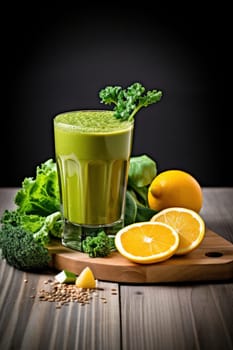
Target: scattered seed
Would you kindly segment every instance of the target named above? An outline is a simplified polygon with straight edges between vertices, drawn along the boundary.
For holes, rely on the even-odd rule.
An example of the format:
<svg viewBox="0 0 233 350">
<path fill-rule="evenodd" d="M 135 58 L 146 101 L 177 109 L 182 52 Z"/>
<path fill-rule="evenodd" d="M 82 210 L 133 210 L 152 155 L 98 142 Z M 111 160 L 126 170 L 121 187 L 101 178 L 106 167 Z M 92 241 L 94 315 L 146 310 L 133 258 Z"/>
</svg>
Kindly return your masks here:
<svg viewBox="0 0 233 350">
<path fill-rule="evenodd" d="M 26 279 L 24 279 L 24 283 L 27 283 L 29 281 Z"/>
<path fill-rule="evenodd" d="M 54 281 L 49 280 L 42 283 L 47 284 L 49 283 L 49 288 L 45 290 L 44 288 L 40 289 L 39 294 L 38 296 L 40 301 L 55 302 L 57 307 L 55 308 L 60 309 L 62 305 L 68 305 L 68 303 L 72 302 L 76 302 L 83 306 L 83 305 L 90 304 L 90 300 L 92 299 L 91 293 L 95 293 L 95 289 L 88 289 L 78 288 L 74 285 L 70 284 L 64 284 Z M 104 300 L 106 299 L 105 297 Z"/>
<path fill-rule="evenodd" d="M 41 288 L 38 294 L 38 298 L 40 302 L 46 302 L 55 303 L 55 308 L 60 310 L 63 305 L 68 306 L 72 302 L 78 303 L 82 306 L 89 304 L 93 297 L 99 297 L 99 291 L 104 291 L 104 288 L 98 287 L 91 289 L 87 289 L 79 288 L 73 284 L 69 284 L 61 283 L 55 280 L 49 279 L 43 281 L 43 284 L 49 286 L 45 288 L 47 289 Z M 107 303 L 106 297 L 100 297 L 103 304 Z M 111 288 L 112 294 L 117 294 L 117 289 Z M 31 298 L 35 299 L 36 295 L 30 295 L 30 299 Z M 29 281 L 25 278 L 24 282 L 26 283 Z M 31 288 L 34 289 L 36 288 Z"/>
</svg>

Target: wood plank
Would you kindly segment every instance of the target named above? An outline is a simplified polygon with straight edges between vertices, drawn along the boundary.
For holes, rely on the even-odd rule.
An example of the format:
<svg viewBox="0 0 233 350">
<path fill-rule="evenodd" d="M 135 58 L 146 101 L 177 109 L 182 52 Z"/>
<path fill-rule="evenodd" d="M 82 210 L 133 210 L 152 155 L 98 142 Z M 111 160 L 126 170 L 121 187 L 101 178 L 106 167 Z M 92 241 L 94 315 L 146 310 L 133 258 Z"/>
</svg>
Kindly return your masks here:
<svg viewBox="0 0 233 350">
<path fill-rule="evenodd" d="M 39 291 L 43 288 L 47 288 L 44 282 L 55 275 L 50 273 L 36 274 L 23 272 L 8 265 L 5 260 L 2 260 L 0 266 L 0 273 L 1 277 L 0 282 L 0 349 L 8 350 L 13 349 L 31 349 L 35 350 L 46 349 L 50 350 L 85 349 L 95 350 L 97 343 L 100 349 L 108 350 L 110 349 L 119 350 L 121 346 L 119 296 L 118 284 L 112 283 L 107 283 L 99 281 L 97 286 L 103 289 L 92 295 L 92 299 L 89 304 L 83 306 L 79 303 L 71 302 L 67 305 L 63 305 L 61 309 L 56 309 L 56 302 L 40 301 L 39 296 Z"/>
<path fill-rule="evenodd" d="M 139 285 L 135 286 L 122 285 L 120 290 L 121 296 L 122 336 L 122 350 L 181 349 L 216 349 L 233 350 L 233 324 L 232 314 L 233 306 L 232 289 L 220 284 L 210 284 L 206 285 L 194 284 L 180 284 L 178 285 L 168 285 L 150 286 L 144 287 Z"/>
<path fill-rule="evenodd" d="M 233 187 L 229 188 L 229 187 L 221 188 L 203 188 L 203 192 L 204 198 L 203 207 L 200 213 L 204 219 L 207 227 L 220 235 L 226 239 L 233 243 L 233 230 L 232 232 L 233 226 Z"/>
<path fill-rule="evenodd" d="M 50 252 L 52 255 L 52 266 L 59 270 L 67 269 L 79 274 L 84 267 L 89 266 L 93 271 L 96 277 L 101 280 L 116 282 L 139 283 L 190 281 L 225 280 L 233 278 L 233 244 L 207 228 L 205 237 L 201 245 L 191 253 L 184 256 L 173 257 L 163 262 L 146 265 L 142 265 L 131 262 L 116 252 L 105 258 L 90 258 L 87 254 L 75 251 L 68 248 L 64 247 L 59 244 L 49 247 Z"/>
</svg>

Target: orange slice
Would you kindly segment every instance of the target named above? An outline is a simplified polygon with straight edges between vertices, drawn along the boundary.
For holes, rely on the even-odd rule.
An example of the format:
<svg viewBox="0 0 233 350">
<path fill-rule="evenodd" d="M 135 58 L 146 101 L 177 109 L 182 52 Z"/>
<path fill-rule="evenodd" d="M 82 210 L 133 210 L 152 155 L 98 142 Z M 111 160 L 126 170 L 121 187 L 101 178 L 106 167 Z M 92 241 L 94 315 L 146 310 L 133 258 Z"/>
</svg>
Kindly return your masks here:
<svg viewBox="0 0 233 350">
<path fill-rule="evenodd" d="M 87 268 L 84 268 L 76 279 L 75 285 L 79 288 L 87 288 L 92 289 L 96 287 L 96 282 L 92 271 L 89 267 L 85 267 Z"/>
<path fill-rule="evenodd" d="M 204 238 L 205 232 L 205 224 L 203 219 L 198 213 L 193 210 L 185 208 L 177 207 L 173 207 L 171 208 L 163 209 L 151 218 L 151 222 L 156 222 L 165 223 L 172 227 L 176 230 L 179 235 L 180 241 L 177 251 L 174 253 L 177 255 L 182 255 L 186 254 L 190 252 L 199 246 Z"/>
<path fill-rule="evenodd" d="M 128 259 L 134 262 L 142 264 L 147 264 L 159 262 L 163 261 L 171 257 L 175 252 L 178 247 L 179 243 L 179 236 L 175 230 L 171 227 L 166 224 L 162 223 L 154 222 L 139 222 L 126 226 L 119 231 L 118 231 L 115 237 L 115 245 L 119 253 Z"/>
</svg>

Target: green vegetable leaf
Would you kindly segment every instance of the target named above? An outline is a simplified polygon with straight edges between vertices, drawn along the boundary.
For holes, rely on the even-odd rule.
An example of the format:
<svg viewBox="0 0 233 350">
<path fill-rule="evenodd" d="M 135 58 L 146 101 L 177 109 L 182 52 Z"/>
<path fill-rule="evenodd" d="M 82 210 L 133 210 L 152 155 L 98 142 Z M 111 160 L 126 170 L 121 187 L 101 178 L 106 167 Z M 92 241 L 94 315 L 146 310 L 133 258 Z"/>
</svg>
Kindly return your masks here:
<svg viewBox="0 0 233 350">
<path fill-rule="evenodd" d="M 106 88 L 100 91 L 99 95 L 102 101 L 106 104 L 117 104 L 119 92 L 123 90 L 122 89 L 120 86 L 116 86 L 112 87 L 113 86 L 107 86 Z"/>
<path fill-rule="evenodd" d="M 136 215 L 135 222 L 138 222 L 149 221 L 152 217 L 154 215 L 158 212 L 154 210 L 146 206 L 145 206 L 138 204 L 137 205 L 137 213 Z"/>
<path fill-rule="evenodd" d="M 130 223 L 145 221 L 149 221 L 156 212 L 148 206 L 148 190 L 151 182 L 157 174 L 157 167 L 156 163 L 153 159 L 146 155 L 140 155 L 142 156 L 130 157 L 130 163 L 128 177 L 128 181 L 126 197 L 125 220 L 125 225 L 132 224 Z"/>
<path fill-rule="evenodd" d="M 94 258 L 99 257 L 103 257 L 107 256 L 111 253 L 113 246 L 112 239 L 110 236 L 106 235 L 104 231 L 100 231 L 97 235 L 98 236 L 87 236 L 82 242 L 82 250 L 86 253 L 91 257 Z"/>
<path fill-rule="evenodd" d="M 150 184 L 153 179 L 157 174 L 157 167 L 156 163 L 153 159 L 146 155 L 142 155 L 130 158 L 130 163 L 128 177 L 128 190 L 131 190 L 136 200 L 143 205 L 148 205 L 148 188 Z"/>
<path fill-rule="evenodd" d="M 33 234 L 35 240 L 43 244 L 44 245 L 48 244 L 51 240 L 52 237 L 61 238 L 61 236 L 63 228 L 63 222 L 61 217 L 61 213 L 62 212 L 58 211 L 51 214 L 46 217 L 43 224 L 40 229 Z"/>
<path fill-rule="evenodd" d="M 162 91 L 154 89 L 146 91 L 145 87 L 139 82 L 136 82 L 131 85 L 125 89 L 119 86 L 108 86 L 103 89 L 99 91 L 100 102 L 109 105 L 114 104 L 114 109 L 113 107 L 115 117 L 123 121 L 127 120 L 132 121 L 136 113 L 143 107 L 147 107 L 151 104 L 156 103 L 160 101 L 162 97 Z"/>
<path fill-rule="evenodd" d="M 124 225 L 126 226 L 135 222 L 137 213 L 137 205 L 135 200 L 129 190 L 127 190 L 126 193 L 126 201 L 125 208 Z"/>
<path fill-rule="evenodd" d="M 50 159 L 38 166 L 36 172 L 36 177 L 35 179 L 31 177 L 25 178 L 22 184 L 22 188 L 16 193 L 15 199 L 15 203 L 19 208 L 20 211 L 26 214 L 33 214 L 42 216 L 46 216 L 54 212 L 59 210 L 60 206 L 60 200 L 58 182 L 58 178 L 56 164 L 52 159 Z"/>
<path fill-rule="evenodd" d="M 148 207 L 146 204 L 144 206 L 144 200 L 138 201 L 138 196 L 132 189 L 128 189 L 126 193 L 126 197 L 125 218 L 125 223 L 124 221 L 125 226 L 131 224 L 135 222 L 149 221 L 153 215 L 157 213 L 156 211 Z"/>
<path fill-rule="evenodd" d="M 17 210 L 6 210 L 4 211 L 2 216 L 0 222 L 4 224 L 9 224 L 13 226 L 20 226 L 27 231 L 34 233 L 35 232 L 39 230 L 44 223 L 45 219 L 46 218 L 38 215 L 28 214 L 29 215 L 20 212 L 18 208 Z"/>
<path fill-rule="evenodd" d="M 157 174 L 157 166 L 155 161 L 148 156 L 146 155 L 140 155 L 142 156 L 131 157 L 130 159 L 130 163 L 128 177 L 129 184 L 138 187 L 143 187 L 149 185 Z"/>
<path fill-rule="evenodd" d="M 1 219 L 0 218 L 0 223 L 5 224 L 9 224 L 13 226 L 21 225 L 21 216 L 18 210 L 8 210 L 6 209 L 3 213 Z"/>
<path fill-rule="evenodd" d="M 33 235 L 34 239 L 39 242 L 43 245 L 47 245 L 51 240 L 53 238 L 60 238 L 63 230 L 63 222 L 60 211 L 55 212 L 45 217 L 43 216 L 22 213 L 18 210 L 10 211 L 6 209 L 1 218 L 0 222 L 3 224 L 8 224 L 12 226 L 20 228 L 25 231 Z"/>
</svg>

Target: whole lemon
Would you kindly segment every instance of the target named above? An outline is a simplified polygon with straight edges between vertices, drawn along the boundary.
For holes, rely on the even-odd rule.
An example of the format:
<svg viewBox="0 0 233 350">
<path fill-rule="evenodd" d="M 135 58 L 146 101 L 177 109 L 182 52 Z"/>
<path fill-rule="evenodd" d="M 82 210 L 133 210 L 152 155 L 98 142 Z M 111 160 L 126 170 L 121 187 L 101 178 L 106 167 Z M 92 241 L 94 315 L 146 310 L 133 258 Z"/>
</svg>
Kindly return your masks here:
<svg viewBox="0 0 233 350">
<path fill-rule="evenodd" d="M 198 181 L 190 174 L 184 171 L 180 170 L 168 170 L 162 172 L 155 177 L 152 181 L 149 187 L 148 194 L 148 204 L 150 208 L 159 211 L 166 208 L 173 207 L 182 207 L 194 210 L 194 211 L 198 212 L 201 210 L 203 202 L 203 195 L 201 187 Z"/>
</svg>

